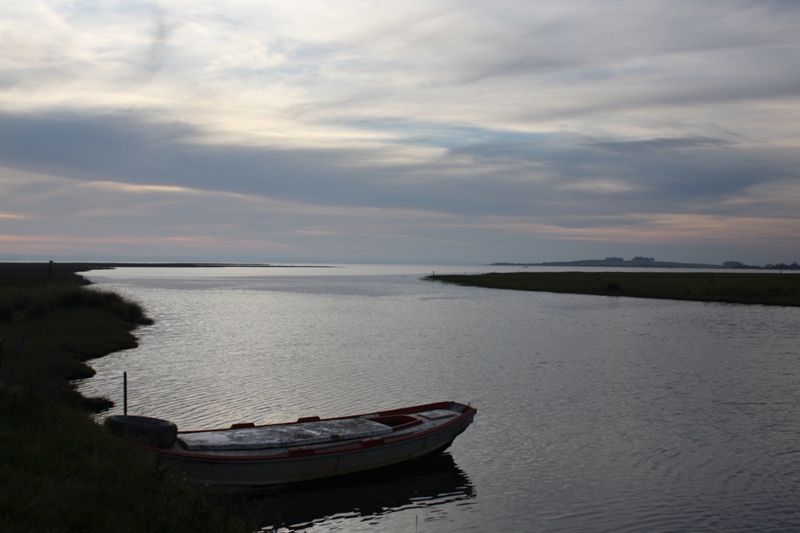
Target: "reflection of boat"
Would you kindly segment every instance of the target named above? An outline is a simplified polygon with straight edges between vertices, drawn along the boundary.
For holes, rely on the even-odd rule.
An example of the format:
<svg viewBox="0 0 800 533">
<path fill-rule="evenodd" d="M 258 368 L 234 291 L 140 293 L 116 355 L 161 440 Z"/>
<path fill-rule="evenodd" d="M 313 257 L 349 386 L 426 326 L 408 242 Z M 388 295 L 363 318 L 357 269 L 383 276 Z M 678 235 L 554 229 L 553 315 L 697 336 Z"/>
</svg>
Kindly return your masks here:
<svg viewBox="0 0 800 533">
<path fill-rule="evenodd" d="M 441 402 L 412 407 L 330 419 L 307 417 L 292 423 L 257 426 L 251 423 L 237 424 L 225 429 L 176 432 L 174 423 L 142 417 L 112 416 L 105 423 L 113 431 L 124 434 L 136 433 L 148 440 L 155 433 L 171 431 L 163 442 L 149 441 L 150 449 L 185 472 L 190 479 L 203 484 L 218 486 L 269 486 L 313 480 L 366 471 L 406 462 L 441 453 L 470 425 L 476 413 L 476 408 L 453 402 Z"/>
<path fill-rule="evenodd" d="M 251 494 L 237 505 L 237 511 L 248 517 L 248 522 L 270 531 L 301 531 L 329 521 L 347 518 L 377 517 L 405 510 L 446 506 L 454 502 L 464 503 L 475 498 L 474 488 L 465 474 L 456 464 L 451 455 L 446 453 L 407 465 L 390 467 L 364 474 L 339 478 L 334 482 L 314 482 L 307 484 L 293 485 L 291 489 L 274 494 Z"/>
</svg>

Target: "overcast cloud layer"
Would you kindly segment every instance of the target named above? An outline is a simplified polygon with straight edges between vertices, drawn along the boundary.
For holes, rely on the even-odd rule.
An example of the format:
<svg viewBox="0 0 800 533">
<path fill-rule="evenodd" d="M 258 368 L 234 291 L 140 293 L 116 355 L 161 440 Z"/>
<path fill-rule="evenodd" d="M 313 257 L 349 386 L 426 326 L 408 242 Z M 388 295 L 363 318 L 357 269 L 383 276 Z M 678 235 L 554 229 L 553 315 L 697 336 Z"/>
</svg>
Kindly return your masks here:
<svg viewBox="0 0 800 533">
<path fill-rule="evenodd" d="M 531 1 L 269 1 L 28 1 L 0 3 L 0 259 L 181 260 L 293 262 L 528 262 L 643 255 L 674 261 L 770 263 L 800 261 L 800 3 L 795 0 Z"/>
</svg>

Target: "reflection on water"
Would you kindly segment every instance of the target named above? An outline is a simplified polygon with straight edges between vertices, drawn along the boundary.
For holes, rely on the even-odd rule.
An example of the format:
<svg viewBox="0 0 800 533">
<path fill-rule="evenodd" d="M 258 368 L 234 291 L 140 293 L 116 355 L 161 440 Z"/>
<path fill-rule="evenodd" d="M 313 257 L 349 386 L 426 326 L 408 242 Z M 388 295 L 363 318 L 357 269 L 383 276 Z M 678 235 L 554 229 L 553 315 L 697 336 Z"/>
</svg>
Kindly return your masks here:
<svg viewBox="0 0 800 533">
<path fill-rule="evenodd" d="M 268 494 L 250 498 L 238 506 L 261 531 L 273 532 L 318 531 L 336 530 L 345 521 L 353 524 L 347 528 L 351 531 L 358 523 L 370 525 L 370 531 L 382 531 L 381 525 L 384 518 L 400 511 L 429 510 L 457 502 L 464 504 L 475 498 L 474 488 L 465 474 L 456 464 L 451 455 L 447 453 L 414 465 L 383 470 L 378 474 L 361 475 L 329 482 L 312 484 L 275 494 Z"/>
<path fill-rule="evenodd" d="M 399 531 L 437 533 L 501 531 L 726 531 L 800 531 L 800 309 L 477 289 L 419 280 L 424 274 L 464 271 L 468 268 L 384 266 L 328 269 L 138 269 L 98 272 L 102 285 L 140 300 L 157 323 L 136 331 L 142 346 L 90 362 L 98 373 L 79 387 L 84 394 L 106 396 L 121 403 L 121 372 L 129 372 L 129 411 L 169 419 L 184 429 L 226 427 L 235 422 L 273 423 L 314 415 L 334 417 L 442 400 L 470 402 L 480 410 L 475 422 L 448 450 L 468 477 L 439 488 L 419 488 L 441 481 L 438 476 L 364 485 L 362 489 L 311 491 L 272 501 L 285 516 L 274 522 L 265 515 L 258 526 L 311 531 Z"/>
</svg>

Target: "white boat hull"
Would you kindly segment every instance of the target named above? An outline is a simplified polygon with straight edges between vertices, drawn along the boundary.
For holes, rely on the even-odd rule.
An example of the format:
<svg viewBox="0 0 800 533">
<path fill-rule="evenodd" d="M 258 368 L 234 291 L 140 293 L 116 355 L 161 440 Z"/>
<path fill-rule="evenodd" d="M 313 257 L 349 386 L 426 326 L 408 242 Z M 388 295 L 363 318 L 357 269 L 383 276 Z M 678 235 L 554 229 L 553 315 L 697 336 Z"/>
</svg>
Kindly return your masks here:
<svg viewBox="0 0 800 533">
<path fill-rule="evenodd" d="M 418 419 L 413 423 L 400 424 L 378 437 L 351 439 L 347 435 L 300 446 L 272 444 L 273 448 L 249 449 L 243 443 L 220 450 L 208 450 L 202 447 L 204 442 L 222 437 L 225 442 L 232 442 L 231 435 L 246 433 L 239 425 L 229 429 L 200 432 L 178 432 L 178 442 L 168 449 L 152 448 L 157 454 L 185 472 L 188 478 L 200 484 L 219 486 L 269 486 L 302 482 L 368 471 L 418 459 L 442 452 L 470 425 L 476 413 L 474 408 L 453 402 L 440 403 L 328 420 L 333 423 L 355 419 L 369 420 Z M 251 433 L 303 428 L 326 423 L 315 421 L 267 426 L 249 426 Z M 439 419 L 428 420 L 425 414 L 438 413 Z M 204 451 L 187 449 L 187 442 Z"/>
</svg>

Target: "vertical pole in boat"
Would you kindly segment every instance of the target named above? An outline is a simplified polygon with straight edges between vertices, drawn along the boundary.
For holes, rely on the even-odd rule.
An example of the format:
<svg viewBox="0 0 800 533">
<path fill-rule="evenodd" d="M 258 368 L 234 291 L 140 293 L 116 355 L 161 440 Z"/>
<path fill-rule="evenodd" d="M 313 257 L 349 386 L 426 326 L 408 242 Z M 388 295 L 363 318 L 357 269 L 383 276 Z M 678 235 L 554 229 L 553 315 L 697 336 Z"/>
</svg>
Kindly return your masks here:
<svg viewBox="0 0 800 533">
<path fill-rule="evenodd" d="M 127 415 L 127 372 L 123 372 L 123 399 L 124 415 L 128 416 Z"/>
</svg>

